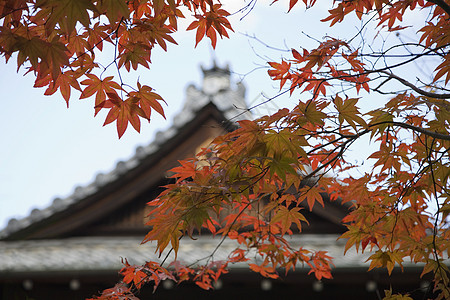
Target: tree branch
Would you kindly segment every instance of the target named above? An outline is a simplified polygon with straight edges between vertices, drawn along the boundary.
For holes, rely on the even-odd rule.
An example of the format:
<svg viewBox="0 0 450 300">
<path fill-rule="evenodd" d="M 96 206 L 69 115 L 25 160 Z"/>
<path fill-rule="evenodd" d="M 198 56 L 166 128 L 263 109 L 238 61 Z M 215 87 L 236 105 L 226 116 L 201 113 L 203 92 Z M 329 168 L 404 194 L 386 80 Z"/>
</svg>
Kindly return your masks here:
<svg viewBox="0 0 450 300">
<path fill-rule="evenodd" d="M 435 4 L 441 8 L 450 16 L 450 7 L 445 1 L 441 0 L 429 0 L 427 1 Z"/>
<path fill-rule="evenodd" d="M 427 135 L 436 139 L 450 141 L 450 135 L 435 132 L 419 127 L 410 124 L 399 122 L 392 121 L 388 121 L 386 122 L 381 122 L 369 125 L 371 127 L 378 125 L 385 124 L 392 124 L 393 126 L 397 126 L 415 131 Z"/>
<path fill-rule="evenodd" d="M 450 99 L 450 94 L 439 94 L 426 91 L 419 88 L 413 84 L 402 78 L 390 72 L 383 70 L 379 71 L 379 72 L 387 75 L 391 78 L 393 78 L 397 80 L 406 86 L 410 87 L 412 89 L 418 93 L 424 96 L 429 97 L 440 99 Z"/>
</svg>

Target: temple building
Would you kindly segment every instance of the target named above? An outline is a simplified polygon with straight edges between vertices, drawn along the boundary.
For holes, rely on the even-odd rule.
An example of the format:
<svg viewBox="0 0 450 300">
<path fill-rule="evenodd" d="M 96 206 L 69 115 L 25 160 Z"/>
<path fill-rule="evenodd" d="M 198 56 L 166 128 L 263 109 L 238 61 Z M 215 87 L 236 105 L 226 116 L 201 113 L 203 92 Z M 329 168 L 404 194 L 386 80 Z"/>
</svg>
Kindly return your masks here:
<svg viewBox="0 0 450 300">
<path fill-rule="evenodd" d="M 168 184 L 167 171 L 177 165 L 177 161 L 194 155 L 215 137 L 236 128 L 238 120 L 251 118 L 245 99 L 245 86 L 233 82 L 229 68 L 214 67 L 202 70 L 204 75 L 201 87 L 189 85 L 186 90 L 186 97 L 183 109 L 173 120 L 170 128 L 157 134 L 155 140 L 146 146 L 138 147 L 133 157 L 126 161 L 119 162 L 112 171 L 106 174 L 98 174 L 93 182 L 86 186 L 75 188 L 73 194 L 64 199 L 56 198 L 49 207 L 41 210 L 36 209 L 23 219 L 11 219 L 6 227 L 0 233 L 0 299 L 83 299 L 115 285 L 120 278 L 118 272 L 123 266 L 121 261 L 124 257 L 132 264 L 141 264 L 149 260 L 159 260 L 152 243 L 140 244 L 148 230 L 144 224 L 148 211 L 147 203 L 156 197 L 162 190 L 161 186 Z M 419 277 L 422 268 L 406 263 L 403 273 L 399 268 L 395 268 L 392 276 L 388 277 L 385 269 L 367 272 L 368 265 L 365 261 L 369 255 L 350 251 L 343 257 L 345 241 L 336 239 L 346 230 L 340 221 L 349 209 L 338 203 L 326 201 L 325 208 L 317 204 L 312 211 L 304 212 L 311 225 L 305 227 L 303 233 L 293 237 L 292 243 L 327 251 L 334 259 L 333 280 L 318 281 L 301 266 L 284 278 L 277 280 L 270 280 L 250 271 L 245 265 L 232 266 L 229 273 L 223 276 L 212 291 L 204 291 L 192 283 L 175 284 L 171 281 L 164 281 L 154 294 L 151 287 L 144 288 L 138 297 L 142 299 L 312 299 L 378 299 L 390 285 L 396 291 L 415 291 L 414 297 L 423 298 L 427 280 Z M 221 240 L 202 234 L 197 240 L 183 239 L 180 243 L 178 259 L 188 264 L 195 262 L 211 253 Z M 226 240 L 215 255 L 216 259 L 225 258 L 236 246 L 233 241 Z"/>
</svg>

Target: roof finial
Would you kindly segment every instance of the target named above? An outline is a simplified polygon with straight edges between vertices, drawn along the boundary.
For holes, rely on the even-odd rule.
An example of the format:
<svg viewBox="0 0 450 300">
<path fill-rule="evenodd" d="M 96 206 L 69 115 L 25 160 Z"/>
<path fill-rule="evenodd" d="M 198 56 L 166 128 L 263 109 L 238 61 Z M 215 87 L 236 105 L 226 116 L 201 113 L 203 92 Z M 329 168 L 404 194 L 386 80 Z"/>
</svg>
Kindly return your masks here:
<svg viewBox="0 0 450 300">
<path fill-rule="evenodd" d="M 230 70 L 228 64 L 224 69 L 218 66 L 214 59 L 212 68 L 207 69 L 202 66 L 203 76 L 203 82 L 202 91 L 208 95 L 212 95 L 216 94 L 220 91 L 224 91 L 225 90 L 230 89 Z"/>
<path fill-rule="evenodd" d="M 208 77 L 230 77 L 231 72 L 228 64 L 225 65 L 225 67 L 219 67 L 216 60 L 213 60 L 213 64 L 211 68 L 206 68 L 203 66 L 201 66 L 201 71 L 202 69 L 204 79 Z"/>
</svg>

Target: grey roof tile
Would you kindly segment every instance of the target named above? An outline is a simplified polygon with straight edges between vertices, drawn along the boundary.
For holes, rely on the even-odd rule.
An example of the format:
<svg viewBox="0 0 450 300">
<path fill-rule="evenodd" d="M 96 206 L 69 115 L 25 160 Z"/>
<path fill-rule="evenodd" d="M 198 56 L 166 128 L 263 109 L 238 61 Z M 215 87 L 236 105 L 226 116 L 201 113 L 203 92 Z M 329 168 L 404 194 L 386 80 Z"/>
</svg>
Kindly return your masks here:
<svg viewBox="0 0 450 300">
<path fill-rule="evenodd" d="M 161 261 L 165 254 L 159 258 L 154 244 L 148 243 L 141 245 L 142 237 L 90 237 L 88 238 L 72 238 L 60 240 L 36 240 L 9 242 L 0 242 L 0 274 L 11 274 L 17 272 L 35 272 L 104 270 L 117 271 L 123 266 L 121 262 L 125 257 L 131 264 L 142 264 L 146 261 Z M 326 251 L 334 258 L 335 269 L 344 268 L 367 268 L 369 264 L 365 262 L 371 253 L 356 253 L 353 248 L 343 256 L 345 241 L 337 240 L 338 235 L 298 235 L 291 238 L 291 244 L 295 247 L 301 246 L 307 249 Z M 201 236 L 194 240 L 186 238 L 181 240 L 178 255 L 178 260 L 187 265 L 200 263 L 212 253 L 221 240 L 210 236 Z M 214 256 L 214 260 L 224 260 L 238 246 L 234 240 L 226 239 Z M 247 268 L 247 264 L 233 264 L 230 268 Z M 405 262 L 405 267 L 413 266 L 410 262 Z M 171 255 L 169 261 L 173 260 L 175 256 Z"/>
</svg>

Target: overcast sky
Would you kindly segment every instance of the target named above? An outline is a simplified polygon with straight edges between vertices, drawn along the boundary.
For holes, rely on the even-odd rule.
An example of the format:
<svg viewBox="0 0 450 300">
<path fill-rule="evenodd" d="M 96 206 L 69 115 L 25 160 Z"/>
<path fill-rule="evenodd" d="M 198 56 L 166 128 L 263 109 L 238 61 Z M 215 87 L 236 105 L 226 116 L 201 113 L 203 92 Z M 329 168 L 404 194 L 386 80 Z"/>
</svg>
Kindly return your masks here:
<svg viewBox="0 0 450 300">
<path fill-rule="evenodd" d="M 236 14 L 232 18 L 235 31 L 230 40 L 219 40 L 215 53 L 211 49 L 209 41 L 205 39 L 195 49 L 195 31 L 181 32 L 174 35 L 179 46 L 169 44 L 167 53 L 159 49 L 152 52 L 152 63 L 149 70 L 140 68 L 138 73 L 128 76 L 133 86 L 138 75 L 141 83 L 151 86 L 164 97 L 168 104 L 166 108 L 167 120 L 155 117 L 150 124 L 143 122 L 140 135 L 130 125 L 122 139 L 118 139 L 115 124 L 102 127 L 106 113 L 93 117 L 93 99 L 78 100 L 79 94 L 72 95 L 69 110 L 58 91 L 54 96 L 43 96 L 44 89 L 33 89 L 34 75 L 23 76 L 23 69 L 17 74 L 14 58 L 6 65 L 3 57 L 0 58 L 0 87 L 2 108 L 0 112 L 1 143 L 0 152 L 0 227 L 4 228 L 9 218 L 21 218 L 27 216 L 33 208 L 45 208 L 57 197 L 68 197 L 77 185 L 88 185 L 100 171 L 104 173 L 111 171 L 117 162 L 132 157 L 137 146 L 149 144 L 153 139 L 156 131 L 169 127 L 173 117 L 182 107 L 186 85 L 193 83 L 200 88 L 202 76 L 200 66 L 211 67 L 214 57 L 220 66 L 230 65 L 235 81 L 242 80 L 247 88 L 247 102 L 252 105 L 264 100 L 262 93 L 271 96 L 276 95 L 278 84 L 268 80 L 266 60 L 279 60 L 286 52 L 272 49 L 268 46 L 281 49 L 315 46 L 314 40 L 306 35 L 319 39 L 331 35 L 344 38 L 349 36 L 349 32 L 357 33 L 357 23 L 339 25 L 332 29 L 319 21 L 326 16 L 326 8 L 318 6 L 305 12 L 304 6 L 300 4 L 291 13 L 287 14 L 288 0 L 280 1 L 269 7 L 270 1 L 258 1 L 256 8 L 243 18 L 243 14 Z M 274 101 L 269 108 L 292 106 L 295 100 L 284 97 Z M 230 1 L 227 10 L 232 13 L 239 9 L 238 1 Z M 185 29 L 189 23 L 185 22 L 181 27 Z M 268 45 L 261 44 L 254 36 Z"/>
</svg>

